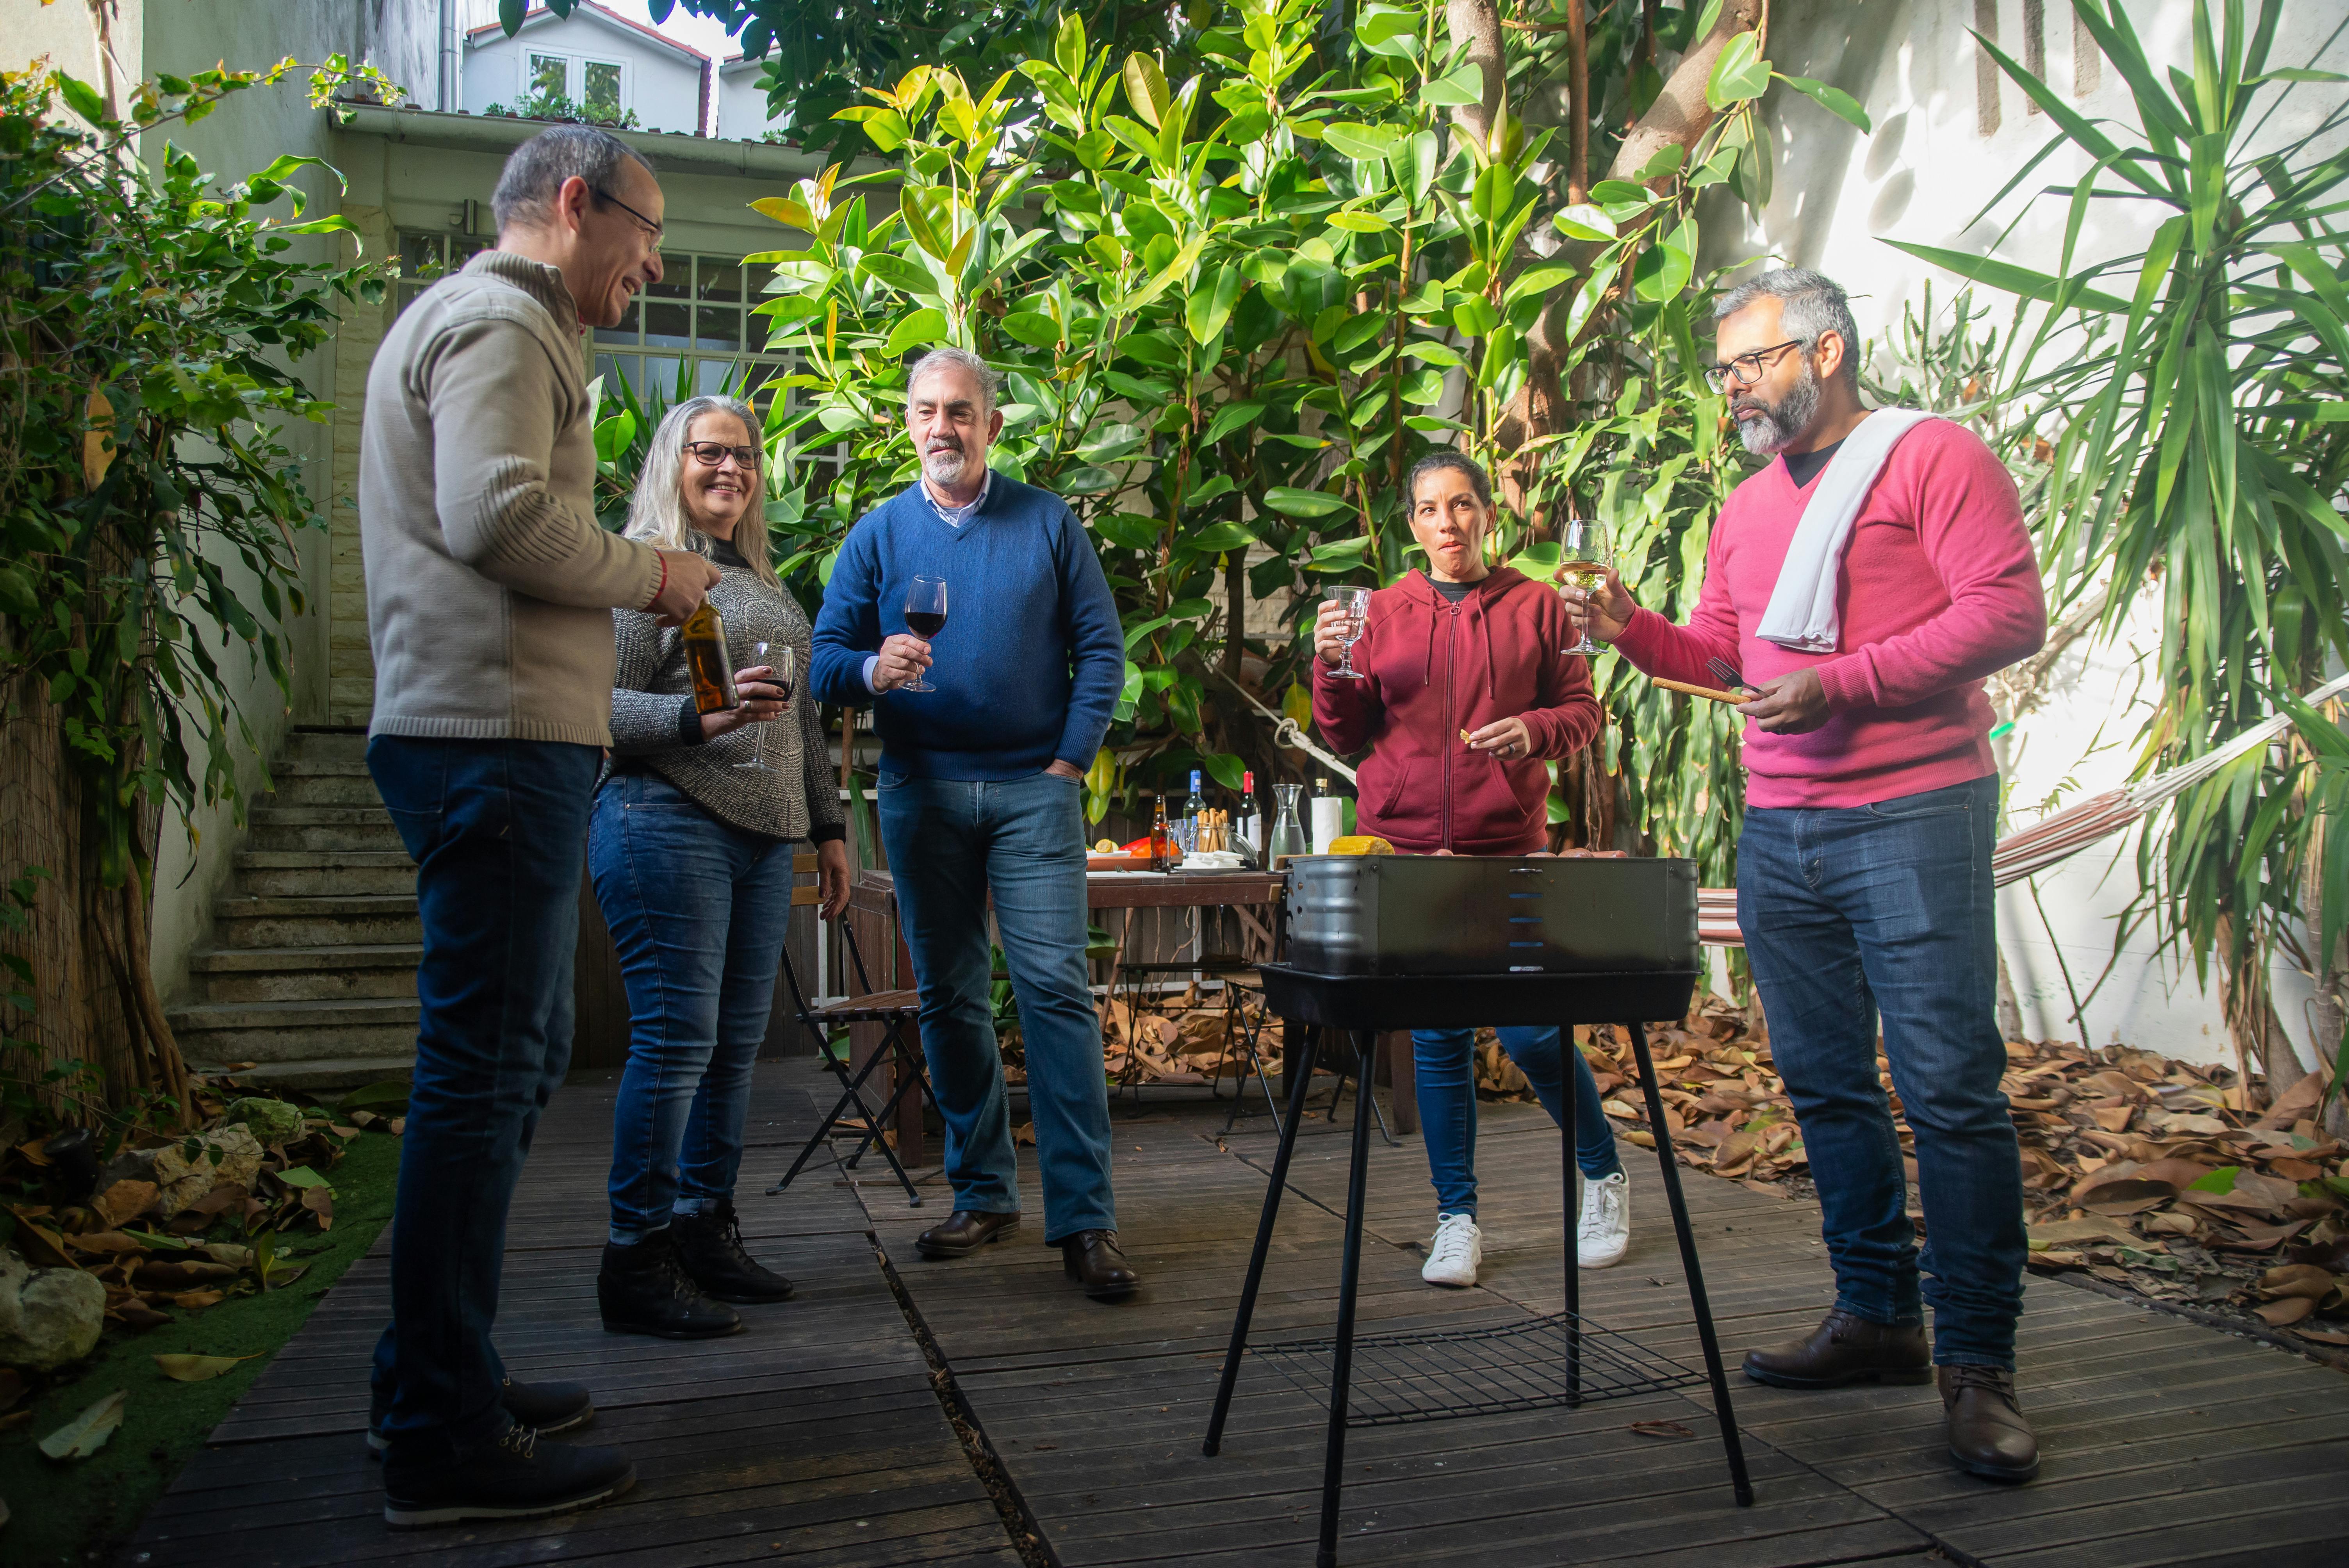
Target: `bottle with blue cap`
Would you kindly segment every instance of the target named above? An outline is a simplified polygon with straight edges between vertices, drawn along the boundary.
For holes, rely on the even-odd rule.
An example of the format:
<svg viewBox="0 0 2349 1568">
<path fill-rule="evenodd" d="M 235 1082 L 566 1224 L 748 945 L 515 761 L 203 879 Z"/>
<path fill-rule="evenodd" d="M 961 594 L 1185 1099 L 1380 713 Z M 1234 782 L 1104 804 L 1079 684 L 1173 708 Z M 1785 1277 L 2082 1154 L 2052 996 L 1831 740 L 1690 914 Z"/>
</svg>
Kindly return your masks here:
<svg viewBox="0 0 2349 1568">
<path fill-rule="evenodd" d="M 1179 830 L 1184 851 L 1186 856 L 1196 853 L 1199 850 L 1201 820 L 1206 807 L 1202 791 L 1202 772 L 1196 769 L 1190 772 L 1190 792 L 1185 807 Z"/>
</svg>

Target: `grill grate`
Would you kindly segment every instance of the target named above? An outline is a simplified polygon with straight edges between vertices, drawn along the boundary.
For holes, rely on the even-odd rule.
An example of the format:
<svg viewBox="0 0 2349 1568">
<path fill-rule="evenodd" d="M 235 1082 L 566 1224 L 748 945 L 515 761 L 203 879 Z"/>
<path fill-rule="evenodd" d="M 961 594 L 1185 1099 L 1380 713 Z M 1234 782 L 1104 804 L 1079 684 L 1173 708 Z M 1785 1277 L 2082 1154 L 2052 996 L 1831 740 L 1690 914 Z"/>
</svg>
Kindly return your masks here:
<svg viewBox="0 0 2349 1568">
<path fill-rule="evenodd" d="M 1348 1426 L 1383 1426 L 1590 1403 L 1703 1385 L 1707 1376 L 1648 1350 L 1630 1338 L 1580 1319 L 1578 1395 L 1569 1391 L 1568 1329 L 1575 1315 L 1563 1312 L 1537 1318 L 1473 1329 L 1403 1331 L 1355 1336 L 1350 1371 Z M 1335 1339 L 1314 1339 L 1251 1347 L 1251 1353 L 1290 1385 L 1327 1408 Z"/>
</svg>

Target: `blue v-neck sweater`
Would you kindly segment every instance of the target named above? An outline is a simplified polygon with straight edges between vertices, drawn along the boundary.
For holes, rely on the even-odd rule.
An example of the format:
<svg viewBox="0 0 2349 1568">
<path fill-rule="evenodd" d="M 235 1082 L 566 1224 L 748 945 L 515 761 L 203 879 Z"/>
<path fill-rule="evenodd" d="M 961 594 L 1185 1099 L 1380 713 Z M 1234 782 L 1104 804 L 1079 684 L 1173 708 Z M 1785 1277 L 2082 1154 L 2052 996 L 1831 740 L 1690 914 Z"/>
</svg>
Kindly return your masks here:
<svg viewBox="0 0 2349 1568">
<path fill-rule="evenodd" d="M 1125 679 L 1124 645 L 1119 617 L 1100 562 L 1082 527 L 1060 498 L 998 473 L 978 510 L 957 529 L 945 522 L 916 483 L 862 518 L 849 533 L 833 570 L 812 639 L 810 688 L 820 702 L 874 708 L 886 770 L 950 780 L 1003 780 L 1037 773 L 1056 758 L 1088 769 L 1100 747 Z M 934 662 L 925 677 L 936 691 L 869 693 L 863 667 L 886 636 L 908 631 L 903 609 L 909 580 L 916 574 L 943 577 L 948 586 L 948 623 L 932 643 Z"/>
</svg>

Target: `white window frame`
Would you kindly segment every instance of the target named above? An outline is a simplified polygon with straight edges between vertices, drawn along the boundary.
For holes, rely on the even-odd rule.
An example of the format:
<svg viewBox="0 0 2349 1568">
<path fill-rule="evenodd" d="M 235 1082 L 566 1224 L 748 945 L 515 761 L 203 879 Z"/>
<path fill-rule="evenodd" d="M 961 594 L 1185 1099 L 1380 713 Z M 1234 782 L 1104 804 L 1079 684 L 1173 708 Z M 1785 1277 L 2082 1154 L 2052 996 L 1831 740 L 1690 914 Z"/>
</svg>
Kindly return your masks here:
<svg viewBox="0 0 2349 1568">
<path fill-rule="evenodd" d="M 564 65 L 565 77 L 561 95 L 575 103 L 583 100 L 571 89 L 574 74 L 581 75 L 580 86 L 584 90 L 584 74 L 577 71 L 581 64 L 580 57 L 562 50 L 524 46 L 519 56 L 516 99 L 518 103 L 527 101 L 535 89 L 534 62 L 541 60 L 561 60 Z"/>
</svg>

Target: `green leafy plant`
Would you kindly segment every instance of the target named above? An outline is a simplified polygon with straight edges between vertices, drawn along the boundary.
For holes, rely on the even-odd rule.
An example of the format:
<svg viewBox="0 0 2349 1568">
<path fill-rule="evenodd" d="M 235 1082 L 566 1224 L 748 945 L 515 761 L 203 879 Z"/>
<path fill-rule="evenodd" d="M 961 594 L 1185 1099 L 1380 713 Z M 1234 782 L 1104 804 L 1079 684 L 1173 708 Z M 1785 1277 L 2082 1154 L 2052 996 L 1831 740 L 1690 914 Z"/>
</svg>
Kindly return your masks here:
<svg viewBox="0 0 2349 1568">
<path fill-rule="evenodd" d="M 2073 0 L 2081 26 L 2129 88 L 2137 124 L 2095 121 L 1986 38 L 1981 46 L 2047 115 L 2056 133 L 1992 204 L 1993 211 L 2060 147 L 2086 163 L 2075 181 L 2031 193 L 2061 203 L 2066 222 L 2057 270 L 2046 273 L 2002 259 L 1905 243 L 1900 248 L 2020 301 L 2029 329 L 2006 396 L 2050 444 L 2039 542 L 2056 613 L 2103 598 L 2095 618 L 2109 638 L 2141 603 L 2158 616 L 2154 711 L 2141 739 L 2140 775 L 2204 756 L 2279 710 L 2293 715 L 2297 744 L 2254 751 L 2180 794 L 2140 843 L 2140 907 L 2206 974 L 2215 963 L 2235 1043 L 2249 1069 L 2292 1074 L 2292 1052 L 2265 984 L 2270 954 L 2282 950 L 2336 998 L 2349 972 L 2338 953 L 2349 897 L 2340 851 L 2340 730 L 2292 698 L 2349 656 L 2342 491 L 2349 478 L 2349 249 L 2335 221 L 2349 158 L 2333 145 L 2345 114 L 2341 75 L 2270 63 L 2282 1 L 2196 0 L 2190 69 L 2157 70 L 2118 5 Z M 2099 262 L 2079 258 L 2080 234 L 2096 203 L 2119 201 L 2159 215 L 2140 249 Z M 2260 138 L 2278 100 L 2309 88 L 2333 100 L 2307 132 L 2275 145 Z M 2312 876 L 2306 860 L 2333 818 L 2323 874 Z"/>
<path fill-rule="evenodd" d="M 511 109 L 500 103 L 492 103 L 482 109 L 484 116 L 566 121 L 627 129 L 642 129 L 640 120 L 635 109 L 619 110 L 575 101 L 558 91 L 537 91 L 519 100 Z"/>
<path fill-rule="evenodd" d="M 275 425 L 329 414 L 285 366 L 324 344 L 336 326 L 336 297 L 380 297 L 380 267 L 311 263 L 290 257 L 295 237 L 349 231 L 341 216 L 303 221 L 295 172 L 319 160 L 290 156 L 222 191 L 184 150 L 167 145 L 151 170 L 132 156 L 135 139 L 179 120 L 199 120 L 232 94 L 274 84 L 301 68 L 290 58 L 269 69 L 157 76 L 114 105 L 91 86 L 58 72 L 0 73 L 0 356 L 10 395 L 0 418 L 0 674 L 14 722 L 56 735 L 57 777 L 26 794 L 55 819 L 16 827 L 30 838 L 78 843 L 78 880 L 51 882 L 34 923 L 72 923 L 93 965 L 61 983 L 119 1000 L 127 1041 L 61 1036 L 63 1025 L 36 1016 L 28 1026 L 50 1063 L 98 1062 L 118 1101 L 155 1093 L 186 1111 L 187 1078 L 145 962 L 154 837 L 160 812 L 238 798 L 237 756 L 258 749 L 221 662 L 242 652 L 286 686 L 285 647 L 275 627 L 304 606 L 294 531 L 324 526 Z M 336 59 L 310 73 L 314 104 L 353 81 L 397 95 L 377 74 Z M 292 218 L 261 215 L 284 200 Z"/>
</svg>

